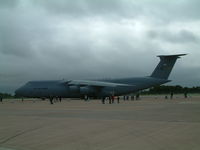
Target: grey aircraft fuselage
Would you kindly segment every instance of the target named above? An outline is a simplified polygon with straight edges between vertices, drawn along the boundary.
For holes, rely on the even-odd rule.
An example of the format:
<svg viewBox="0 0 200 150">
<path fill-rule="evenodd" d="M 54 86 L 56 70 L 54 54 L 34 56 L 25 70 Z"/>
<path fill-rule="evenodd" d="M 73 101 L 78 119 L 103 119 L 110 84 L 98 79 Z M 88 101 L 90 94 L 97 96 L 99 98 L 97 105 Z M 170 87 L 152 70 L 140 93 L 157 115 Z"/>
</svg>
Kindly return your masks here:
<svg viewBox="0 0 200 150">
<path fill-rule="evenodd" d="M 163 55 L 159 56 L 161 60 L 151 75 L 146 77 L 123 78 L 119 79 L 95 80 L 69 80 L 41 81 L 31 81 L 15 91 L 16 96 L 22 97 L 41 98 L 59 97 L 66 98 L 78 98 L 86 96 L 91 97 L 102 97 L 100 98 L 111 96 L 117 96 L 129 94 L 141 90 L 149 88 L 153 86 L 160 85 L 169 82 L 168 78 L 175 63 L 177 59 L 186 54 L 181 54 L 177 55 Z"/>
</svg>

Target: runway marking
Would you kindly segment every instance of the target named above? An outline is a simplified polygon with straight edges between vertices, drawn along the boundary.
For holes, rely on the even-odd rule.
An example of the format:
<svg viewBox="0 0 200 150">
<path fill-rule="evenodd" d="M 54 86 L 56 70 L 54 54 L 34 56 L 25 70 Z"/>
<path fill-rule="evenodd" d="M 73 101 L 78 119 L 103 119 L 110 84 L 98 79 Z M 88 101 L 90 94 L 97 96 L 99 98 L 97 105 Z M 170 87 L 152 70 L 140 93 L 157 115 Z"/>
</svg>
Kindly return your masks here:
<svg viewBox="0 0 200 150">
<path fill-rule="evenodd" d="M 0 150 L 16 150 L 14 149 L 6 148 L 0 147 Z"/>
<path fill-rule="evenodd" d="M 34 128 L 22 131 L 11 136 L 7 138 L 2 141 L 0 141 L 0 145 L 3 144 L 4 144 L 13 139 L 21 135 L 34 131 L 43 127 L 36 127 L 38 128 Z"/>
</svg>

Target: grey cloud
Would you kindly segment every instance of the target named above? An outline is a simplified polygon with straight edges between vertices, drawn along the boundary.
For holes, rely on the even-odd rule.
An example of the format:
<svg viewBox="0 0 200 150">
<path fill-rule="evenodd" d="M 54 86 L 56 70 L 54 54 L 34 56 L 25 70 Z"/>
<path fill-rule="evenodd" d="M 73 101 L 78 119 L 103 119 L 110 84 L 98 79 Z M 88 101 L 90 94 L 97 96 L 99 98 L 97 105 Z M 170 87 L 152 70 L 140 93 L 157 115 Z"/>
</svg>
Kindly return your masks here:
<svg viewBox="0 0 200 150">
<path fill-rule="evenodd" d="M 31 2 L 37 6 L 43 8 L 52 14 L 68 16 L 73 17 L 91 17 L 98 16 L 104 18 L 110 17 L 116 18 L 116 20 L 127 18 L 131 19 L 143 17 L 147 20 L 154 20 L 155 23 L 163 23 L 175 21 L 183 21 L 188 20 L 188 21 L 200 19 L 200 14 L 198 6 L 199 6 L 199 0 L 184 0 L 170 1 L 156 0 L 158 1 L 150 0 L 133 1 L 131 0 L 100 0 L 102 1 L 96 0 L 78 0 L 74 1 L 68 0 L 56 0 L 58 1 L 51 0 L 45 1 L 47 0 L 36 0 Z"/>
<path fill-rule="evenodd" d="M 171 31 L 167 31 L 165 28 L 165 31 L 156 30 L 152 30 L 147 32 L 147 36 L 151 39 L 158 39 L 163 40 L 167 42 L 174 43 L 191 43 L 189 42 L 195 43 L 199 42 L 198 37 L 198 36 L 191 32 L 186 30 L 182 30 L 177 32 L 177 31 L 175 32 Z"/>
<path fill-rule="evenodd" d="M 31 56 L 33 52 L 31 51 L 30 50 L 30 42 L 23 34 L 18 32 L 16 33 L 11 33 L 11 30 L 7 30 L 9 31 L 1 31 L 0 42 L 0 50 L 3 54 L 10 55 L 14 55 L 18 56 L 27 57 Z"/>
<path fill-rule="evenodd" d="M 191 67 L 189 68 L 185 66 L 181 66 L 179 64 L 175 66 L 177 67 L 176 68 L 172 73 L 171 78 L 172 78 L 175 80 L 171 83 L 168 84 L 175 85 L 180 85 L 180 82 L 182 86 L 188 86 L 192 87 L 194 86 L 198 86 L 200 85 L 199 78 L 199 67 L 195 66 L 197 67 Z M 183 59 L 182 61 L 184 61 Z"/>
<path fill-rule="evenodd" d="M 174 22 L 181 22 L 188 21 L 199 20 L 200 18 L 200 12 L 198 7 L 200 3 L 200 1 L 198 0 L 181 0 L 171 1 L 159 0 L 155 1 L 151 0 L 144 0 L 137 2 L 139 8 L 140 6 L 142 9 L 141 15 L 145 16 L 146 20 L 147 19 L 153 20 L 158 26 L 160 24 L 158 23 L 164 24 Z"/>
<path fill-rule="evenodd" d="M 26 21 L 21 22 L 21 21 L 18 14 L 14 14 L 17 12 L 15 10 L 11 11 L 13 12 L 5 10 L 0 14 L 1 23 L 0 24 L 0 52 L 6 55 L 26 56 L 28 56 L 29 51 L 30 53 L 30 45 L 31 39 L 29 33 L 26 32 L 28 31 L 24 27 L 26 23 Z"/>
<path fill-rule="evenodd" d="M 41 13 L 36 12 L 31 8 L 26 8 L 20 7 L 18 8 L 13 8 L 12 11 L 8 10 L 2 10 L 0 16 L 1 21 L 0 26 L 0 52 L 5 55 L 13 55 L 17 57 L 28 58 L 32 57 L 36 57 L 38 48 L 37 45 L 42 42 L 46 42 L 45 39 L 51 39 L 51 36 L 53 36 L 52 32 L 48 24 L 51 24 L 47 22 L 50 21 L 44 17 L 47 17 Z"/>
<path fill-rule="evenodd" d="M 67 0 L 60 0 L 56 1 L 52 0 L 21 0 L 15 2 L 15 5 L 7 4 L 0 6 L 0 66 L 1 70 L 0 75 L 0 90 L 13 92 L 17 87 L 29 80 L 66 79 L 73 79 L 119 77 L 124 77 L 149 75 L 160 60 L 155 57 L 158 54 L 165 54 L 178 53 L 174 51 L 170 51 L 170 49 L 189 49 L 188 53 L 194 53 L 191 58 L 196 59 L 199 53 L 199 48 L 198 44 L 200 35 L 192 29 L 186 30 L 181 29 L 174 33 L 169 30 L 168 26 L 164 23 L 159 24 L 159 20 L 170 21 L 172 25 L 178 21 L 184 21 L 186 26 L 191 19 L 198 19 L 198 14 L 191 14 L 187 16 L 185 11 L 182 15 L 184 19 L 180 19 L 176 20 L 175 18 L 179 18 L 181 13 L 178 13 L 178 9 L 182 12 L 188 8 L 192 8 L 196 1 L 185 1 L 181 0 L 174 2 L 154 1 L 110 0 L 112 1 L 79 0 L 75 1 Z M 184 68 L 179 69 L 180 75 L 176 71 L 171 79 L 175 79 L 179 76 L 180 85 L 186 80 L 180 76 L 181 72 L 185 69 L 192 67 L 189 60 L 183 58 L 183 62 L 189 64 Z M 168 12 L 176 12 L 177 9 L 177 14 L 172 14 Z M 188 84 L 190 79 L 186 77 Z M 195 83 L 192 80 L 190 85 Z M 195 73 L 200 74 L 197 70 Z"/>
<path fill-rule="evenodd" d="M 0 8 L 12 8 L 17 6 L 19 2 L 19 0 L 1 0 L 0 3 Z"/>
<path fill-rule="evenodd" d="M 45 8 L 48 12 L 57 14 L 61 14 L 76 17 L 86 17 L 101 16 L 134 16 L 138 14 L 140 10 L 140 8 L 135 7 L 135 6 L 131 1 L 127 0 L 124 1 L 120 0 L 108 0 L 110 1 L 104 0 L 100 0 L 102 1 L 96 0 L 78 0 L 74 1 L 68 0 L 60 0 L 56 1 L 52 0 L 44 1 L 46 0 L 37 0 L 32 2 L 39 7 L 41 7 Z M 131 14 L 130 11 L 132 9 L 134 9 L 134 12 L 131 11 Z"/>
</svg>

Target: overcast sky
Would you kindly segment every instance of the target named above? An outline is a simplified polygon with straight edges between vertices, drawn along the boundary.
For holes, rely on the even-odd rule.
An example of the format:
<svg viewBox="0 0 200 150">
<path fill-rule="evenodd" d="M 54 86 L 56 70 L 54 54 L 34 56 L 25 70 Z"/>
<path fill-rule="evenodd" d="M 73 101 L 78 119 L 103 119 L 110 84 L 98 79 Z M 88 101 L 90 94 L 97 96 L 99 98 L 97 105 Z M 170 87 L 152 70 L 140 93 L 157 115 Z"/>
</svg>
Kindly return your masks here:
<svg viewBox="0 0 200 150">
<path fill-rule="evenodd" d="M 187 53 L 188 55 L 178 60 L 169 79 L 173 80 L 170 85 L 195 86 L 200 86 L 199 78 L 200 76 L 200 62 L 199 58 L 200 54 L 200 12 L 199 8 L 200 4 L 200 0 L 178 0 L 174 1 L 164 0 L 0 0 L 0 7 L 0 92 L 12 92 L 18 87 L 30 80 L 72 79 L 109 78 L 145 76 L 150 75 L 157 64 L 159 60 L 156 56 L 162 54 L 166 54 Z"/>
</svg>

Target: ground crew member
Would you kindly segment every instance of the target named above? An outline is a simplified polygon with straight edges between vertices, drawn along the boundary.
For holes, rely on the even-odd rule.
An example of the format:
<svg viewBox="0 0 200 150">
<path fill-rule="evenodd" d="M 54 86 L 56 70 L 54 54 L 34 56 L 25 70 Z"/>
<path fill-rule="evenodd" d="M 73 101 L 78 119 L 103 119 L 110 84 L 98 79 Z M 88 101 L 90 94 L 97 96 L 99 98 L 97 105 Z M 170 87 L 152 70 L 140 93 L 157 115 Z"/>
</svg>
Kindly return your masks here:
<svg viewBox="0 0 200 150">
<path fill-rule="evenodd" d="M 117 100 L 118 105 L 119 103 L 120 97 L 118 95 Z"/>
</svg>

